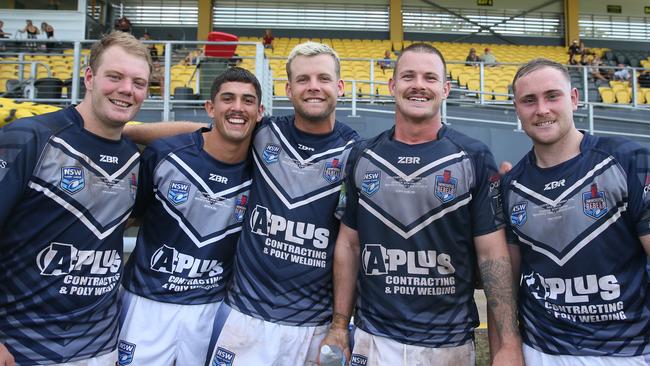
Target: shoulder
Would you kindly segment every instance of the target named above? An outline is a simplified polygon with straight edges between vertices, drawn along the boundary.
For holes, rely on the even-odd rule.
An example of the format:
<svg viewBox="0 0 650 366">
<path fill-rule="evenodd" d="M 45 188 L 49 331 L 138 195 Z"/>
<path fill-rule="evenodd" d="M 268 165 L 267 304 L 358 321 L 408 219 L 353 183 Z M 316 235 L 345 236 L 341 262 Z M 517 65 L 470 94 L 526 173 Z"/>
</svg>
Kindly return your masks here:
<svg viewBox="0 0 650 366">
<path fill-rule="evenodd" d="M 177 135 L 156 140 L 152 144 L 148 146 L 145 150 L 149 154 L 155 154 L 156 156 L 163 157 L 175 152 L 186 148 L 195 145 L 195 143 L 193 139 L 193 135 L 200 132 L 196 131 L 191 133 Z"/>
<path fill-rule="evenodd" d="M 66 114 L 64 110 L 48 113 L 35 116 L 18 119 L 3 127 L 2 131 L 12 133 L 32 136 L 37 135 L 42 137 L 53 135 L 66 128 L 71 126 L 72 122 Z"/>
<path fill-rule="evenodd" d="M 334 127 L 334 132 L 338 134 L 343 140 L 350 141 L 350 140 L 359 141 L 361 140 L 361 138 L 356 131 L 346 124 L 338 121 L 336 121 Z"/>
<path fill-rule="evenodd" d="M 470 155 L 491 154 L 489 149 L 486 144 L 477 139 L 468 136 L 462 133 L 452 129 L 446 126 L 442 136 L 442 137 L 447 138 L 451 142 L 457 146 L 460 150 L 465 152 Z"/>
<path fill-rule="evenodd" d="M 599 153 L 605 157 L 612 157 L 617 163 L 623 167 L 640 164 L 644 166 L 648 165 L 650 162 L 650 153 L 648 149 L 635 141 L 620 137 L 599 137 L 589 136 L 588 138 L 592 140 L 591 145 L 593 151 Z M 640 159 L 643 161 L 638 161 Z"/>
</svg>

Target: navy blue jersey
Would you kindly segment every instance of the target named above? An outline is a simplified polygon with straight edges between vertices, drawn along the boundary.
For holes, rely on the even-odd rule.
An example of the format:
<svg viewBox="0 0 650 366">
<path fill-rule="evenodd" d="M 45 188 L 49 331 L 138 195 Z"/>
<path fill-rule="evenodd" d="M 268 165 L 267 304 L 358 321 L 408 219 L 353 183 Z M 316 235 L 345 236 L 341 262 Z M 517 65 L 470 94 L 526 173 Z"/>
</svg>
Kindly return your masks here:
<svg viewBox="0 0 650 366">
<path fill-rule="evenodd" d="M 216 160 L 203 149 L 203 133 L 210 130 L 202 129 L 191 134 L 181 135 L 156 141 L 143 152 L 140 169 L 141 183 L 139 187 L 134 216 L 143 219 L 135 249 L 126 266 L 123 285 L 129 291 L 152 300 L 180 304 L 203 304 L 222 300 L 225 295 L 225 286 L 232 271 L 235 246 L 241 230 L 244 213 L 248 204 L 249 189 L 251 184 L 250 165 L 248 160 L 235 164 L 227 164 Z"/>
<path fill-rule="evenodd" d="M 118 324 L 117 286 L 121 276 L 124 225 L 133 207 L 137 188 L 139 155 L 136 146 L 128 140 L 113 141 L 100 138 L 83 129 L 83 120 L 74 107 L 52 113 L 16 121 L 0 130 L 0 184 L 4 190 L 0 204 L 0 341 L 6 345 L 19 364 L 44 364 L 65 362 L 89 358 L 113 351 L 117 347 Z"/>
<path fill-rule="evenodd" d="M 599 138 L 585 134 L 580 147 L 581 152 L 577 157 L 551 168 L 538 168 L 532 151 L 504 178 L 502 184 L 505 214 L 508 218 L 508 241 L 520 245 L 522 281 L 519 292 L 519 306 L 525 344 L 550 354 L 597 356 L 609 355 L 630 356 L 650 353 L 650 278 L 647 270 L 647 257 L 638 238 L 650 233 L 650 172 L 648 151 L 633 142 L 617 138 Z"/>
<path fill-rule="evenodd" d="M 348 157 L 352 146 L 358 135 L 346 125 L 336 122 L 333 132 L 325 135 L 313 135 L 299 131 L 294 125 L 292 116 L 273 119 L 264 119 L 256 132 L 253 144 L 254 175 L 250 204 L 244 219 L 244 226 L 236 253 L 236 264 L 232 282 L 227 297 L 227 304 L 243 313 L 272 322 L 296 326 L 311 326 L 324 324 L 331 320 L 331 274 L 334 243 L 338 232 L 339 222 L 335 216 Z"/>
<path fill-rule="evenodd" d="M 498 197 L 498 177 L 493 157 L 484 144 L 443 126 L 439 132 L 437 140 L 421 144 L 409 145 L 393 140 L 394 130 L 389 130 L 362 144 L 353 152 L 347 184 L 348 200 L 343 222 L 358 232 L 360 245 L 362 266 L 358 279 L 358 296 L 355 319 L 356 325 L 367 332 L 403 343 L 431 347 L 449 347 L 461 345 L 473 339 L 473 329 L 480 323 L 473 298 L 476 260 L 474 237 L 494 232 L 503 226 L 497 203 Z"/>
</svg>

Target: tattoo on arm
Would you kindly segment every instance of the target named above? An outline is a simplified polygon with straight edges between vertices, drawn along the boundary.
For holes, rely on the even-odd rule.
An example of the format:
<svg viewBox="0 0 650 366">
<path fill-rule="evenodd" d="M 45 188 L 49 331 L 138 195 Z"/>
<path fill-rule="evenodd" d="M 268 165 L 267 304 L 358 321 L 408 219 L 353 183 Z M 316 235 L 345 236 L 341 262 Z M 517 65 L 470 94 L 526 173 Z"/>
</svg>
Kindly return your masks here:
<svg viewBox="0 0 650 366">
<path fill-rule="evenodd" d="M 507 334 L 519 336 L 516 314 L 516 303 L 514 286 L 514 282 L 512 278 L 511 265 L 508 257 L 501 257 L 479 261 L 479 269 L 482 279 L 484 289 L 488 304 L 493 314 L 496 330 L 502 339 Z"/>
</svg>

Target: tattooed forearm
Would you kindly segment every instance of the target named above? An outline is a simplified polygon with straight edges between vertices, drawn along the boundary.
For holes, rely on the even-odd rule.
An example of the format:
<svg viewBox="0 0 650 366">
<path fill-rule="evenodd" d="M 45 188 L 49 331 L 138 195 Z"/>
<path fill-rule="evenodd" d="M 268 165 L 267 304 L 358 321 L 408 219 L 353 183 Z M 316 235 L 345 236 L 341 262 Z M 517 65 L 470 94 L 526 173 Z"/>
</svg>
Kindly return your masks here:
<svg viewBox="0 0 650 366">
<path fill-rule="evenodd" d="M 518 338 L 518 331 L 516 315 L 516 310 L 515 285 L 512 276 L 510 261 L 508 257 L 488 258 L 479 262 L 479 269 L 489 309 L 492 312 L 494 323 L 489 325 L 495 327 L 500 339 L 505 335 L 516 335 Z"/>
</svg>

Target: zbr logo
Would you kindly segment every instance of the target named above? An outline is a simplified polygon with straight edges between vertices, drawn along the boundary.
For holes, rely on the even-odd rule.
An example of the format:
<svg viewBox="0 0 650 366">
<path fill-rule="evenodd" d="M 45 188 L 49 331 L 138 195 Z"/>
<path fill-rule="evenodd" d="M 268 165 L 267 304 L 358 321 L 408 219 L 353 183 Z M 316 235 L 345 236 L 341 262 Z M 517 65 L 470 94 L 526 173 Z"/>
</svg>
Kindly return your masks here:
<svg viewBox="0 0 650 366">
<path fill-rule="evenodd" d="M 376 193 L 380 188 L 381 171 L 368 171 L 364 173 L 364 175 L 361 184 L 361 191 L 369 197 Z"/>
<path fill-rule="evenodd" d="M 334 183 L 340 180 L 342 175 L 343 164 L 341 163 L 339 159 L 335 158 L 330 162 L 326 162 L 323 173 L 323 177 L 326 181 L 330 183 Z"/>
<path fill-rule="evenodd" d="M 527 202 L 519 202 L 514 205 L 511 212 L 511 221 L 512 225 L 517 226 L 523 226 L 527 219 L 526 206 L 527 208 Z"/>
<path fill-rule="evenodd" d="M 589 192 L 582 192 L 583 204 L 583 212 L 588 216 L 594 219 L 599 219 L 608 212 L 607 204 L 605 198 L 605 193 L 602 191 L 598 191 L 597 183 L 592 184 Z"/>
<path fill-rule="evenodd" d="M 266 164 L 271 164 L 277 162 L 279 159 L 279 154 L 281 150 L 280 146 L 273 144 L 268 144 L 265 148 L 263 154 L 263 159 Z"/>
<path fill-rule="evenodd" d="M 119 365 L 121 366 L 130 365 L 133 360 L 134 353 L 135 351 L 136 345 L 122 340 L 119 341 L 118 348 L 118 357 Z"/>
<path fill-rule="evenodd" d="M 232 366 L 236 354 L 221 347 L 218 347 L 216 351 L 212 362 L 212 366 Z"/>
<path fill-rule="evenodd" d="M 82 190 L 85 186 L 84 173 L 82 168 L 76 167 L 63 167 L 61 170 L 61 177 L 60 186 L 62 189 L 70 194 L 74 194 Z"/>
<path fill-rule="evenodd" d="M 234 211 L 234 219 L 238 222 L 242 222 L 243 220 L 244 215 L 246 211 L 247 201 L 247 196 L 242 194 L 241 198 L 237 199 L 236 201 L 236 205 Z"/>
<path fill-rule="evenodd" d="M 187 201 L 189 195 L 190 185 L 184 182 L 172 181 L 169 186 L 167 197 L 174 205 L 178 205 L 183 203 Z"/>
<path fill-rule="evenodd" d="M 444 170 L 443 175 L 435 177 L 435 195 L 440 201 L 444 203 L 448 202 L 452 200 L 456 197 L 456 190 L 458 182 L 457 178 L 451 177 L 451 170 Z"/>
</svg>

